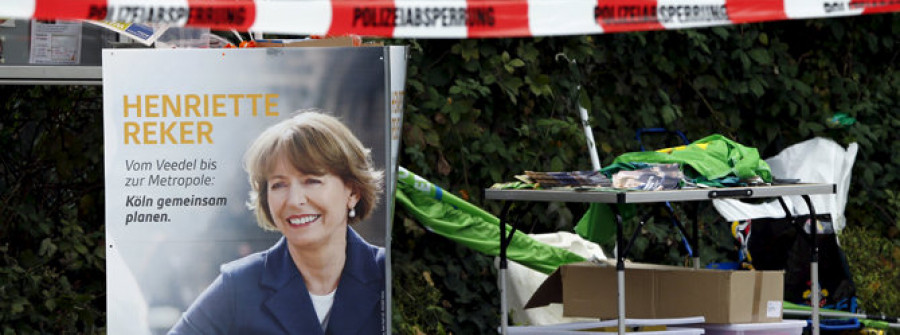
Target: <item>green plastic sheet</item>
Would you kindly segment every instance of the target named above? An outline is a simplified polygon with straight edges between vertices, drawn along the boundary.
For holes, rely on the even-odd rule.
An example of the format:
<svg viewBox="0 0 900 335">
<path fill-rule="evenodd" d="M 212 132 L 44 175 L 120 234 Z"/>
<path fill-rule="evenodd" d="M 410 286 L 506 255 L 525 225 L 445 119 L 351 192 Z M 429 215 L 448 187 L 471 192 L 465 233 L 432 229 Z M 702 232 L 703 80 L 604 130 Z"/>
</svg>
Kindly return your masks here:
<svg viewBox="0 0 900 335">
<path fill-rule="evenodd" d="M 500 245 L 499 219 L 487 212 L 447 192 L 426 180 L 410 172 L 403 167 L 399 167 L 397 189 L 394 199 L 422 224 L 434 232 L 481 253 L 493 256 L 499 255 Z M 572 252 L 537 241 L 521 231 L 516 231 L 511 240 L 507 253 L 508 258 L 537 271 L 547 274 L 551 273 L 561 265 L 585 260 L 584 258 Z M 506 234 L 513 229 L 509 225 L 505 225 Z"/>
<path fill-rule="evenodd" d="M 824 308 L 820 308 L 820 312 L 825 312 L 843 314 L 847 314 L 847 318 L 857 318 L 866 328 L 885 329 L 891 328 L 891 323 L 885 321 L 862 318 L 859 314 L 838 310 Z M 791 310 L 812 312 L 812 307 L 784 301 L 783 304 L 783 309 L 787 310 Z"/>
<path fill-rule="evenodd" d="M 766 182 L 772 182 L 771 171 L 767 163 L 761 159 L 756 148 L 747 147 L 718 134 L 714 134 L 696 141 L 688 145 L 669 152 L 651 151 L 625 153 L 615 158 L 614 163 L 629 163 L 633 162 L 650 163 L 678 163 L 690 167 L 700 175 L 708 179 L 718 179 L 733 176 L 743 179 L 759 176 Z M 685 171 L 686 175 L 691 171 Z"/>
</svg>

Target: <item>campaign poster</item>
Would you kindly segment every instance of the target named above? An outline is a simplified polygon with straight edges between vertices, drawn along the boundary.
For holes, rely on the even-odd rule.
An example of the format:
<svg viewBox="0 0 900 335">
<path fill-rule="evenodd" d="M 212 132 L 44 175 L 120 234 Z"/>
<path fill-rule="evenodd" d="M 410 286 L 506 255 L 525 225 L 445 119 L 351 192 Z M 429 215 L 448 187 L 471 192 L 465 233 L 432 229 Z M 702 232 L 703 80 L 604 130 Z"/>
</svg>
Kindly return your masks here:
<svg viewBox="0 0 900 335">
<path fill-rule="evenodd" d="M 406 51 L 404 47 L 358 47 L 348 48 L 174 49 L 104 49 L 103 58 L 108 334 L 227 333 L 336 333 L 385 334 L 390 328 L 390 293 L 389 240 L 396 151 L 399 141 Z M 382 179 L 380 192 L 359 191 L 350 180 L 336 184 L 325 177 L 337 174 L 328 152 L 314 155 L 325 147 L 356 146 L 347 138 L 356 138 L 371 159 L 366 165 Z M 297 138 L 313 136 L 297 131 L 298 113 L 309 114 L 311 110 L 338 121 L 353 135 L 340 137 L 327 130 L 325 143 L 351 143 L 300 149 Z M 250 144 L 275 142 L 271 133 L 288 132 L 292 138 L 270 146 L 272 158 L 256 165 L 247 152 L 262 150 Z M 330 236 L 341 229 L 316 228 L 319 235 L 304 233 L 318 223 L 329 228 L 342 221 L 349 227 L 343 254 L 336 253 Z M 337 258 L 345 265 L 335 281 L 333 264 L 321 265 Z M 334 252 L 322 258 L 307 245 Z M 362 160 L 340 150 L 351 165 Z M 318 172 L 303 173 L 298 166 L 309 165 Z M 248 174 L 251 169 L 264 178 L 261 183 Z M 366 219 L 354 219 L 357 211 L 368 213 Z M 336 192 L 312 189 L 326 184 Z M 259 226 L 268 216 L 271 230 Z M 359 207 L 365 202 L 373 205 L 369 210 Z"/>
</svg>

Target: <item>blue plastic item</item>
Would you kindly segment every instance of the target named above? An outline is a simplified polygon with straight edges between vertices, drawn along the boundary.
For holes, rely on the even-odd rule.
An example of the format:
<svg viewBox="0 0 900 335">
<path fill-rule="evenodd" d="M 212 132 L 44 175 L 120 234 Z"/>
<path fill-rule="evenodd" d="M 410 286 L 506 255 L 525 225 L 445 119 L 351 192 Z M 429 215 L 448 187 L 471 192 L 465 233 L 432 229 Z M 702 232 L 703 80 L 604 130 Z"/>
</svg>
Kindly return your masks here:
<svg viewBox="0 0 900 335">
<path fill-rule="evenodd" d="M 644 134 L 654 133 L 673 134 L 677 135 L 685 146 L 691 143 L 682 132 L 678 130 L 671 131 L 665 128 L 641 128 L 636 131 L 636 139 L 640 147 L 640 151 L 646 151 L 642 142 L 642 138 Z M 681 232 L 682 241 L 689 256 L 690 257 L 695 257 L 694 251 L 692 250 L 691 245 L 684 232 L 684 228 L 677 219 L 674 210 L 669 202 L 665 202 L 665 205 L 670 215 L 673 226 Z"/>
<path fill-rule="evenodd" d="M 850 318 L 848 319 L 820 319 L 819 324 L 820 330 L 825 331 L 859 330 L 861 325 L 857 318 Z M 807 328 L 811 327 L 811 320 L 807 320 Z"/>
<path fill-rule="evenodd" d="M 708 269 L 725 270 L 741 270 L 740 262 L 723 262 L 719 263 L 711 263 L 707 264 L 706 268 Z"/>
<path fill-rule="evenodd" d="M 677 135 L 685 146 L 691 143 L 687 138 L 681 131 L 677 130 L 669 130 L 665 128 L 639 128 L 636 133 L 636 139 L 640 147 L 640 151 L 645 151 L 642 141 L 642 135 L 646 133 L 668 133 Z"/>
</svg>

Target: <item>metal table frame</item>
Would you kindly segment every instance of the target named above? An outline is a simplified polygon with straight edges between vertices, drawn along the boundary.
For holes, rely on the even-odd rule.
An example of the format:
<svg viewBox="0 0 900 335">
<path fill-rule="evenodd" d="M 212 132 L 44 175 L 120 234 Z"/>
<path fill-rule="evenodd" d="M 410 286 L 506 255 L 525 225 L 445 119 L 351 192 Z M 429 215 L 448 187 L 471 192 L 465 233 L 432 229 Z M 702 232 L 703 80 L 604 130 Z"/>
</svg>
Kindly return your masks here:
<svg viewBox="0 0 900 335">
<path fill-rule="evenodd" d="M 507 269 L 507 250 L 516 228 L 517 218 L 510 220 L 509 212 L 512 202 L 517 201 L 529 202 L 525 210 L 518 213 L 528 212 L 533 202 L 569 202 L 625 204 L 698 201 L 708 201 L 716 199 L 739 198 L 745 199 L 758 198 L 774 198 L 786 196 L 802 196 L 810 211 L 810 217 L 814 219 L 817 215 L 809 196 L 813 194 L 836 194 L 836 184 L 790 184 L 784 185 L 747 187 L 705 188 L 659 191 L 615 191 L 545 190 L 511 190 L 485 189 L 485 200 L 503 200 L 504 204 L 500 217 L 500 257 L 499 274 L 501 301 L 501 334 L 508 334 L 508 309 L 506 281 Z M 616 227 L 617 249 L 625 251 L 616 254 L 617 282 L 618 334 L 625 335 L 625 268 L 624 261 L 628 250 L 623 237 L 623 227 L 621 215 L 612 206 L 616 219 Z M 814 220 L 810 229 L 811 241 L 811 301 L 819 301 L 817 228 Z M 812 335 L 819 335 L 819 311 L 818 304 L 812 304 Z M 698 244 L 696 220 L 694 220 L 692 244 Z M 506 234 L 505 226 L 508 222 L 513 229 Z M 695 255 L 694 266 L 699 266 L 699 255 Z"/>
</svg>

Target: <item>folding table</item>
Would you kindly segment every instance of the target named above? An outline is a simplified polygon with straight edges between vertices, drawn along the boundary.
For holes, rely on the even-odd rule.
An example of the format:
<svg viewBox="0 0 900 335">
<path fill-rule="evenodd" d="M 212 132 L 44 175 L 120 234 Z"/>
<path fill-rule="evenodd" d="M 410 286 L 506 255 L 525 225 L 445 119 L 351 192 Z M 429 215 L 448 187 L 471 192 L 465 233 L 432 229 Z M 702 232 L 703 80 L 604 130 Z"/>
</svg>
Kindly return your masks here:
<svg viewBox="0 0 900 335">
<path fill-rule="evenodd" d="M 500 216 L 500 267 L 499 272 L 501 303 L 501 333 L 506 335 L 508 323 L 507 317 L 508 305 L 506 294 L 507 250 L 510 240 L 517 229 L 514 220 L 509 219 L 509 211 L 512 203 L 517 201 L 528 202 L 525 212 L 535 202 L 569 202 L 626 204 L 698 201 L 729 198 L 775 198 L 785 196 L 802 196 L 810 211 L 810 218 L 816 218 L 815 209 L 808 195 L 817 194 L 836 194 L 836 184 L 801 184 L 715 188 L 701 188 L 655 191 L 600 190 L 572 188 L 566 189 L 528 190 L 485 189 L 485 199 L 505 201 Z M 629 246 L 625 244 L 621 215 L 615 210 L 616 206 L 611 206 L 614 210 L 616 221 L 616 235 L 618 250 L 626 252 L 617 252 L 618 334 L 625 335 L 625 292 L 624 288 L 625 272 L 624 262 Z M 814 221 L 810 228 L 811 240 L 811 301 L 819 301 L 818 274 L 818 249 L 816 241 L 817 230 Z M 812 319 L 813 335 L 819 335 L 819 305 L 812 304 Z M 693 225 L 693 244 L 697 245 L 697 224 L 695 219 Z M 695 254 L 694 265 L 699 267 L 699 254 Z M 507 233 L 504 228 L 507 223 L 513 228 Z"/>
</svg>

